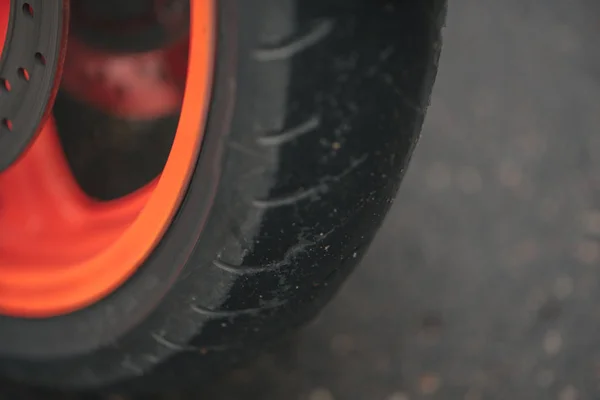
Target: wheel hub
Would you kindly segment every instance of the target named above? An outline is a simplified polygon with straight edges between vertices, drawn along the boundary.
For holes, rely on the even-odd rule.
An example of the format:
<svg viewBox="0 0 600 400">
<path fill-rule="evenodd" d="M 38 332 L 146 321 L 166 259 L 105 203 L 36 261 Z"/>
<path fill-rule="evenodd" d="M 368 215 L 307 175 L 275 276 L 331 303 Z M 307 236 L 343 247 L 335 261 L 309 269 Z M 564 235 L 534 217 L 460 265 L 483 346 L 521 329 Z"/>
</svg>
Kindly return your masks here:
<svg viewBox="0 0 600 400">
<path fill-rule="evenodd" d="M 57 89 L 57 83 L 64 54 L 68 19 L 68 9 L 64 0 L 0 0 L 0 40 L 3 44 L 0 65 L 0 172 L 8 168 L 29 147 L 50 111 Z"/>
</svg>

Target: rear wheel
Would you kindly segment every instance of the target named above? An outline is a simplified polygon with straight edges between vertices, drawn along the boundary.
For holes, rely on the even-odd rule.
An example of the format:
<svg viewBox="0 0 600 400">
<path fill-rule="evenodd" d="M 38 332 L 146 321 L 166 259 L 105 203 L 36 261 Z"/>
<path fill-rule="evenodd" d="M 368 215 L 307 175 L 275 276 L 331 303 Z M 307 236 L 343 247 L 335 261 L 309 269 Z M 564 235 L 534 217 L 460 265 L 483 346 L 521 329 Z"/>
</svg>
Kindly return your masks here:
<svg viewBox="0 0 600 400">
<path fill-rule="evenodd" d="M 267 344 L 310 319 L 328 301 L 364 253 L 390 205 L 418 136 L 437 67 L 445 1 L 299 0 L 213 0 L 169 1 L 131 0 L 135 7 L 121 9 L 108 1 L 71 0 L 71 32 L 67 35 L 68 3 L 60 0 L 51 19 L 56 52 L 42 58 L 56 79 L 44 95 L 42 104 L 22 103 L 39 114 L 38 129 L 6 123 L 0 141 L 24 135 L 9 157 L 0 158 L 5 164 L 0 179 L 0 372 L 16 381 L 37 385 L 85 389 L 103 387 L 152 390 L 166 385 L 209 377 L 256 353 Z M 0 24 L 31 6 L 33 24 L 49 15 L 50 3 L 0 0 Z M 37 76 L 38 67 L 27 79 L 19 69 L 24 87 Z M 28 50 L 39 63 L 38 51 L 32 44 Z M 9 5 L 10 12 L 2 14 L 2 1 Z M 0 72 L 8 64 L 4 50 Z"/>
</svg>

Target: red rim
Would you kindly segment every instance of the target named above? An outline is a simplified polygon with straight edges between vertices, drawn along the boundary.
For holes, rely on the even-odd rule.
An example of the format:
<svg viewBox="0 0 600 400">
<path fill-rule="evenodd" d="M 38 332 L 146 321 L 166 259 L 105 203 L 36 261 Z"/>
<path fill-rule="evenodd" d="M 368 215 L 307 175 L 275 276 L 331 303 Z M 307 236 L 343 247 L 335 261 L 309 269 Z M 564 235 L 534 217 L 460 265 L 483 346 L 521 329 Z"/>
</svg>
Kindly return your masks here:
<svg viewBox="0 0 600 400">
<path fill-rule="evenodd" d="M 0 45 L 3 47 L 0 47 L 0 54 L 2 53 L 8 30 L 10 16 L 11 4 L 11 0 L 0 0 Z"/>
<path fill-rule="evenodd" d="M 199 151 L 210 99 L 215 37 L 215 0 L 191 0 L 191 28 L 185 89 L 178 128 L 169 158 L 161 176 L 149 185 L 125 198 L 105 203 L 89 199 L 75 183 L 59 143 L 53 120 L 48 121 L 37 140 L 22 158 L 0 176 L 0 310 L 2 314 L 23 317 L 47 317 L 71 312 L 91 304 L 114 291 L 135 272 L 160 240 L 178 207 L 188 182 Z M 9 2 L 0 0 L 0 5 Z"/>
</svg>

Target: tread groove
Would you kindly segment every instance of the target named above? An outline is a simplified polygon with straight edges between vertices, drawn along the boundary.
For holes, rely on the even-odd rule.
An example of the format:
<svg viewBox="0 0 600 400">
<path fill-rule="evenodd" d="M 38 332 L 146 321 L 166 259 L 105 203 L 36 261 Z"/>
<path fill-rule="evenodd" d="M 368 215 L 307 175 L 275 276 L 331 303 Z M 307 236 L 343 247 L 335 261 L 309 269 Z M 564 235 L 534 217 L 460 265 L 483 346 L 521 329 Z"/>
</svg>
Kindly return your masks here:
<svg viewBox="0 0 600 400">
<path fill-rule="evenodd" d="M 168 340 L 162 336 L 156 333 L 152 333 L 151 335 L 154 340 L 160 345 L 168 349 L 169 350 L 179 352 L 186 350 L 186 347 L 184 346 L 179 345 Z"/>
<path fill-rule="evenodd" d="M 284 131 L 278 134 L 264 136 L 257 139 L 258 144 L 267 147 L 271 147 L 280 146 L 312 132 L 318 129 L 321 123 L 320 117 L 314 116 L 302 124 Z"/>
<path fill-rule="evenodd" d="M 302 189 L 292 194 L 286 195 L 281 197 L 261 200 L 262 199 L 256 199 L 252 202 L 255 207 L 261 209 L 268 209 L 289 206 L 293 205 L 301 201 L 317 195 L 328 187 L 322 183 L 307 189 Z"/>
<path fill-rule="evenodd" d="M 331 19 L 323 19 L 314 24 L 307 32 L 297 37 L 290 41 L 274 47 L 266 47 L 255 50 L 254 54 L 254 58 L 259 61 L 265 62 L 285 60 L 290 58 L 310 48 L 323 40 L 330 35 L 334 28 L 334 21 Z"/>
<path fill-rule="evenodd" d="M 329 182 L 338 182 L 360 167 L 368 158 L 367 153 L 358 159 L 352 161 L 349 167 L 337 175 L 328 176 L 321 179 L 319 184 L 306 189 L 301 189 L 296 192 L 291 194 L 269 199 L 255 199 L 251 202 L 256 208 L 263 209 L 270 209 L 293 205 L 301 201 L 318 195 L 325 192 L 329 189 Z"/>
<path fill-rule="evenodd" d="M 191 307 L 192 311 L 198 314 L 213 318 L 228 318 L 235 317 L 241 315 L 254 315 L 266 310 L 276 309 L 286 304 L 288 302 L 283 301 L 279 302 L 274 302 L 270 304 L 265 304 L 264 306 L 257 308 L 252 308 L 232 310 L 225 310 L 219 311 L 211 310 L 207 308 L 197 305 L 192 305 Z"/>
<path fill-rule="evenodd" d="M 275 270 L 279 268 L 278 264 L 273 265 L 259 266 L 239 266 L 228 263 L 221 260 L 213 260 L 213 265 L 219 269 L 232 274 L 244 276 L 247 275 L 253 275 L 261 273 Z"/>
</svg>

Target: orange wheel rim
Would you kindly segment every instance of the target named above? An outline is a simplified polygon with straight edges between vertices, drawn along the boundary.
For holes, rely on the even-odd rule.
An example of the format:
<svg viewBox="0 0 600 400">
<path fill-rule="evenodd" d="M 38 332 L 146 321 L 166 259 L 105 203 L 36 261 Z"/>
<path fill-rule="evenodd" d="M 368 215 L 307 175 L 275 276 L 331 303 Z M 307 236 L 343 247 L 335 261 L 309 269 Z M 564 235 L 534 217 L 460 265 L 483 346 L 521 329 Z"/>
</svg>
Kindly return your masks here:
<svg viewBox="0 0 600 400">
<path fill-rule="evenodd" d="M 184 194 L 199 153 L 210 101 L 215 48 L 216 0 L 191 0 L 191 20 L 188 68 L 179 124 L 170 155 L 161 175 L 151 184 L 124 198 L 110 202 L 97 202 L 87 197 L 75 183 L 61 149 L 53 121 L 47 122 L 36 141 L 17 163 L 0 175 L 0 314 L 32 318 L 49 317 L 67 313 L 83 308 L 107 296 L 124 283 L 145 261 L 162 237 L 172 220 Z M 2 5 L 4 0 L 0 0 L 0 37 L 2 26 Z"/>
<path fill-rule="evenodd" d="M 11 6 L 11 0 L 0 0 L 0 55 L 2 51 L 6 40 L 9 23 L 10 14 Z"/>
</svg>

